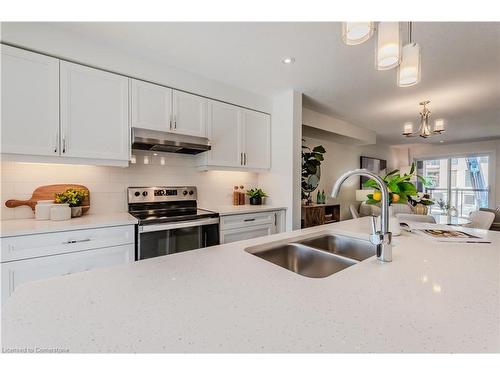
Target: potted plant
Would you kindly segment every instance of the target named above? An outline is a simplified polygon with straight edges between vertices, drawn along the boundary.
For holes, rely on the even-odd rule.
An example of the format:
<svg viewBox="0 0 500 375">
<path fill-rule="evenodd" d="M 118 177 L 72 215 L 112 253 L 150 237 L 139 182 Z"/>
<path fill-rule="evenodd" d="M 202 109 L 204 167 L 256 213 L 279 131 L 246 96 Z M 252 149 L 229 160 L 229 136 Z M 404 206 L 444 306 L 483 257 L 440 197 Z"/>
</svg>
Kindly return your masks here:
<svg viewBox="0 0 500 375">
<path fill-rule="evenodd" d="M 382 178 L 388 188 L 389 194 L 390 227 L 394 235 L 400 235 L 400 230 L 399 221 L 395 215 L 391 206 L 393 203 L 408 204 L 412 196 L 417 196 L 417 187 L 410 181 L 415 177 L 426 186 L 429 185 L 428 181 L 422 176 L 416 174 L 415 163 L 413 163 L 409 173 L 405 173 L 401 175 L 400 171 L 397 169 L 390 172 L 383 177 Z M 366 204 L 377 204 L 382 200 L 382 195 L 378 183 L 373 179 L 368 179 L 363 185 L 364 187 L 368 187 L 375 190 L 373 194 L 368 194 Z"/>
<path fill-rule="evenodd" d="M 262 203 L 262 199 L 263 197 L 267 197 L 267 195 L 262 189 L 258 188 L 254 188 L 254 189 L 247 190 L 246 195 L 250 196 L 250 204 L 253 205 L 261 205 Z"/>
<path fill-rule="evenodd" d="M 82 203 L 87 196 L 87 192 L 85 190 L 73 189 L 69 189 L 62 193 L 55 193 L 55 203 L 67 203 L 71 208 L 71 217 L 77 217 L 82 215 L 83 211 L 82 207 Z"/>
<path fill-rule="evenodd" d="M 426 193 L 419 192 L 415 195 L 411 196 L 408 197 L 408 202 L 413 206 L 413 210 L 415 214 L 426 215 L 428 214 L 428 206 L 434 205 L 434 201 L 431 200 L 430 195 Z"/>
<path fill-rule="evenodd" d="M 301 177 L 302 199 L 306 200 L 306 204 L 312 204 L 311 193 L 318 187 L 321 175 L 321 170 L 320 166 L 324 158 L 323 154 L 327 152 L 322 145 L 317 146 L 312 149 L 302 144 L 302 166 Z"/>
</svg>

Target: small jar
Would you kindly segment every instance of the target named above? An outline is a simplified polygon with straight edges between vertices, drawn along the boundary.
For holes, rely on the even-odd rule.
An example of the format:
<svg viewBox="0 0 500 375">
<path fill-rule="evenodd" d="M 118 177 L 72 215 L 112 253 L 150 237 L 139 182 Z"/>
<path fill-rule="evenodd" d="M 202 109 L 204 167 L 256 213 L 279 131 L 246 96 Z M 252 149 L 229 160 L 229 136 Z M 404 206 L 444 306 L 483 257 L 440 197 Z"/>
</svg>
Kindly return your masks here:
<svg viewBox="0 0 500 375">
<path fill-rule="evenodd" d="M 54 205 L 54 201 L 52 200 L 39 200 L 36 205 L 35 208 L 35 219 L 38 220 L 49 220 L 50 218 L 50 210 L 53 205 Z"/>
<path fill-rule="evenodd" d="M 67 203 L 64 203 L 60 204 L 53 204 L 51 208 L 50 209 L 50 220 L 54 221 L 69 220 L 71 217 L 71 209 Z"/>
</svg>

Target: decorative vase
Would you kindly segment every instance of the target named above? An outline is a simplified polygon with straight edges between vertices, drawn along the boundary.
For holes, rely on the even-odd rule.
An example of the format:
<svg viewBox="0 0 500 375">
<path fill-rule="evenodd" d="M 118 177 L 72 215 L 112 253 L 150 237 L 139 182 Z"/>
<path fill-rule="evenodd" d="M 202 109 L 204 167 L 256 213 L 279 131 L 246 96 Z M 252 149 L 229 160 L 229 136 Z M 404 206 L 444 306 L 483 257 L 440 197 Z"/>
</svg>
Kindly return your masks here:
<svg viewBox="0 0 500 375">
<path fill-rule="evenodd" d="M 71 207 L 71 217 L 77 217 L 82 216 L 83 212 L 83 210 L 81 206 L 76 206 L 78 207 Z"/>
<path fill-rule="evenodd" d="M 250 205 L 262 205 L 262 197 L 250 197 Z"/>
<path fill-rule="evenodd" d="M 414 206 L 414 210 L 413 210 L 415 214 L 420 215 L 427 215 L 428 213 L 428 208 L 427 206 L 420 203 L 419 203 Z"/>
<path fill-rule="evenodd" d="M 400 221 L 399 220 L 395 215 L 394 210 L 392 206 L 389 206 L 389 230 L 392 234 L 393 236 L 397 236 L 401 235 Z"/>
</svg>

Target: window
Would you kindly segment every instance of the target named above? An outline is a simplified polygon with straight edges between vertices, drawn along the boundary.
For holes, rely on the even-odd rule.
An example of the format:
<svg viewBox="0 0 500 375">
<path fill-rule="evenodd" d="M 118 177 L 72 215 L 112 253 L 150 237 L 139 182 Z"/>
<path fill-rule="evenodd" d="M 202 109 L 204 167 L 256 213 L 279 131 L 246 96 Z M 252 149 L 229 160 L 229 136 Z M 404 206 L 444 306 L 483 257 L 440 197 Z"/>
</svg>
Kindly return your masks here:
<svg viewBox="0 0 500 375">
<path fill-rule="evenodd" d="M 445 213 L 444 205 L 448 205 L 456 208 L 458 215 L 466 218 L 470 212 L 477 210 L 482 207 L 488 207 L 489 201 L 489 155 L 471 155 L 464 157 L 453 157 L 440 159 L 422 160 L 417 160 L 417 172 L 427 178 L 430 182 L 430 186 L 424 187 L 420 182 L 417 187 L 419 191 L 424 191 L 429 192 L 436 204 L 430 208 L 432 213 Z"/>
</svg>

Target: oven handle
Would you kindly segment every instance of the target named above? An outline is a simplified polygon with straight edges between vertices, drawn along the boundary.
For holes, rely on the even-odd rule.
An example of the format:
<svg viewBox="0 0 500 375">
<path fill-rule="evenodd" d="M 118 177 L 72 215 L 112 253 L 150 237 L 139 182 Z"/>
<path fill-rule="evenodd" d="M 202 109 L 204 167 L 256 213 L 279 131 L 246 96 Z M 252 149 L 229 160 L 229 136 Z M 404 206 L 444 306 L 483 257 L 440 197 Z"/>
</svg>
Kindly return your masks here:
<svg viewBox="0 0 500 375">
<path fill-rule="evenodd" d="M 139 232 L 142 233 L 161 231 L 175 229 L 191 227 L 214 224 L 219 224 L 219 218 L 207 218 L 205 219 L 200 219 L 180 222 L 172 223 L 159 224 L 145 225 L 139 225 Z"/>
</svg>

